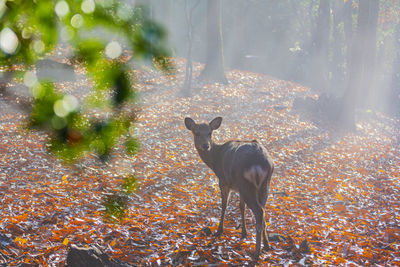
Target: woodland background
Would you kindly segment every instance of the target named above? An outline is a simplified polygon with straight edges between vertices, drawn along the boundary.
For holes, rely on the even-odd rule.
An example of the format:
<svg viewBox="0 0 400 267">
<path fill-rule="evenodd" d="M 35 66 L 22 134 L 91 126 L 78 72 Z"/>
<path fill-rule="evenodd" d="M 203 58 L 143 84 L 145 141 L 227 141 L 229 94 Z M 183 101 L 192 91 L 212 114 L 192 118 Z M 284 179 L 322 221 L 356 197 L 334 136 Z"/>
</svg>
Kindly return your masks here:
<svg viewBox="0 0 400 267">
<path fill-rule="evenodd" d="M 217 116 L 224 117 L 222 127 L 214 134 L 218 144 L 230 139 L 257 140 L 271 152 L 276 168 L 271 182 L 272 191 L 266 206 L 267 227 L 274 249 L 261 254 L 259 265 L 400 265 L 400 204 L 399 66 L 399 1 L 331 1 L 327 0 L 287 1 L 161 1 L 70 1 L 7 1 L 0 3 L 0 46 L 1 72 L 0 105 L 0 264 L 24 266 L 47 265 L 73 266 L 70 254 L 72 247 L 99 249 L 94 254 L 114 266 L 253 265 L 251 257 L 255 243 L 254 218 L 247 212 L 249 238 L 240 240 L 240 219 L 237 195 L 233 196 L 227 211 L 225 232 L 222 237 L 214 238 L 220 211 L 220 198 L 216 176 L 199 160 L 190 134 L 183 125 L 183 117 L 190 116 L 199 121 L 208 121 Z"/>
</svg>

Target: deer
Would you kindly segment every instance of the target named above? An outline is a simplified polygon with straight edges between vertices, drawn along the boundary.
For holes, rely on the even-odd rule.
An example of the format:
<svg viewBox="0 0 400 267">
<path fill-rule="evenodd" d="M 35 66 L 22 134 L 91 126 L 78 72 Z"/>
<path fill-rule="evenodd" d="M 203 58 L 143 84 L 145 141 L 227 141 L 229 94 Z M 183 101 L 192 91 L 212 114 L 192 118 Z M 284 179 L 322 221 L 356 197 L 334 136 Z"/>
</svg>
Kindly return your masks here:
<svg viewBox="0 0 400 267">
<path fill-rule="evenodd" d="M 222 121 L 222 117 L 217 117 L 209 123 L 197 123 L 192 119 L 187 116 L 184 120 L 185 127 L 192 132 L 194 139 L 194 145 L 202 161 L 214 172 L 218 179 L 221 196 L 221 215 L 217 231 L 214 236 L 220 236 L 223 232 L 225 211 L 229 200 L 231 191 L 239 192 L 240 200 L 239 206 L 241 215 L 241 222 L 242 228 L 241 237 L 246 239 L 247 235 L 245 216 L 246 205 L 253 213 L 256 220 L 256 247 L 253 257 L 256 262 L 260 258 L 261 242 L 263 240 L 264 249 L 269 250 L 271 249 L 266 228 L 264 209 L 268 196 L 271 178 L 274 168 L 273 162 L 266 148 L 260 144 L 256 140 L 250 141 L 229 141 L 221 145 L 214 142 L 212 136 L 213 131 L 219 128 Z"/>
</svg>

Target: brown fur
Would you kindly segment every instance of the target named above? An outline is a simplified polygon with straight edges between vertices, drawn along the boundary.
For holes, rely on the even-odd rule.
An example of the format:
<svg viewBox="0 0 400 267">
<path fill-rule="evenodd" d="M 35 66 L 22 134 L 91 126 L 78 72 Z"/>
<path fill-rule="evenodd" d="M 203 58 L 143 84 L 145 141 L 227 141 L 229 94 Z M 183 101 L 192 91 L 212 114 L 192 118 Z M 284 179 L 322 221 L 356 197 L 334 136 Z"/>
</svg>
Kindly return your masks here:
<svg viewBox="0 0 400 267">
<path fill-rule="evenodd" d="M 194 140 L 195 146 L 201 158 L 207 166 L 211 168 L 218 178 L 221 192 L 222 202 L 222 211 L 217 233 L 215 235 L 221 235 L 223 231 L 223 224 L 225 212 L 231 190 L 237 191 L 240 196 L 240 207 L 242 218 L 242 238 L 246 237 L 247 235 L 244 213 L 246 205 L 251 209 L 256 218 L 256 230 L 257 234 L 256 238 L 255 261 L 259 258 L 261 246 L 261 240 L 264 239 L 264 246 L 267 250 L 270 248 L 265 227 L 264 207 L 268 197 L 270 182 L 274 167 L 271 159 L 266 149 L 260 144 L 254 140 L 250 142 L 236 141 L 229 141 L 221 145 L 214 143 L 212 139 L 212 132 L 219 128 L 222 121 L 222 117 L 217 117 L 209 123 L 196 124 L 191 118 L 185 118 L 185 124 L 187 129 L 191 130 L 194 136 Z"/>
</svg>

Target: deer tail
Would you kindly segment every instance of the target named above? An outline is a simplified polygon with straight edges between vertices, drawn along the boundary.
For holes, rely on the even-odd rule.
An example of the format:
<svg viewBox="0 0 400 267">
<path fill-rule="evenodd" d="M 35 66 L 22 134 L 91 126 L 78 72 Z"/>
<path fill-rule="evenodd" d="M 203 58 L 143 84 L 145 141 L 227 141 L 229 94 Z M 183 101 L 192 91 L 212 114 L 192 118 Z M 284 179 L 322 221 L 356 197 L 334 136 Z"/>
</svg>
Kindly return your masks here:
<svg viewBox="0 0 400 267">
<path fill-rule="evenodd" d="M 268 175 L 268 170 L 263 169 L 261 165 L 253 165 L 253 166 L 248 169 L 248 170 L 244 172 L 244 178 L 246 179 L 255 186 L 256 190 L 255 191 L 257 203 L 261 208 L 264 208 L 262 204 L 260 203 L 259 194 L 258 194 L 261 187 L 265 180 L 267 179 Z"/>
</svg>

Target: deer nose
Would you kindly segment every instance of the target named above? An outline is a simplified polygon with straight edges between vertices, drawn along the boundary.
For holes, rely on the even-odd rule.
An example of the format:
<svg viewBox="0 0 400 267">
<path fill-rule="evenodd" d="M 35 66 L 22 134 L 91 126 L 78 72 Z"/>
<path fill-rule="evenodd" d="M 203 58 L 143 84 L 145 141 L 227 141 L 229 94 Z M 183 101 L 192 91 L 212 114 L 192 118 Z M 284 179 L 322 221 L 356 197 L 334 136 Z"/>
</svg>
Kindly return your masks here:
<svg viewBox="0 0 400 267">
<path fill-rule="evenodd" d="M 209 144 L 203 144 L 202 146 L 203 150 L 208 150 L 209 148 Z"/>
</svg>

